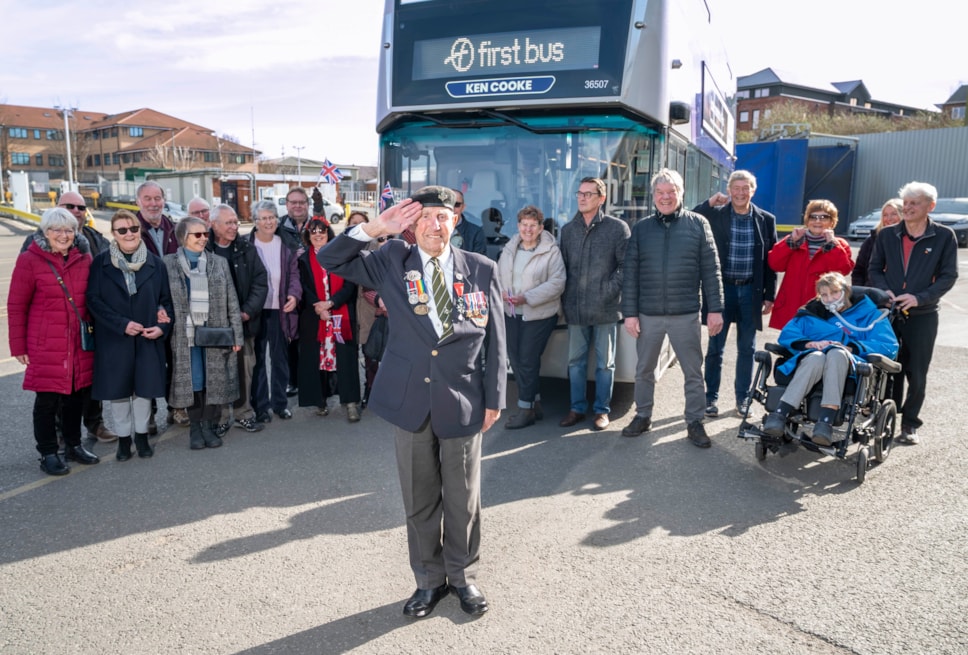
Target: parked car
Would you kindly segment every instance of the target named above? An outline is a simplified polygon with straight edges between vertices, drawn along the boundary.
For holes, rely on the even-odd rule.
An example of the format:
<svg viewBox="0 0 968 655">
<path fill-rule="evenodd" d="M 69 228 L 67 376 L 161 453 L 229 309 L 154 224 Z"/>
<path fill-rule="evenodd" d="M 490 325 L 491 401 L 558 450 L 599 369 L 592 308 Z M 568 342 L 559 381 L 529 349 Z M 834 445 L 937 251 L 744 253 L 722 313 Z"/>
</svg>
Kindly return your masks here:
<svg viewBox="0 0 968 655">
<path fill-rule="evenodd" d="M 848 228 L 847 238 L 853 240 L 865 240 L 877 225 L 880 219 L 881 213 L 881 209 L 877 209 L 856 219 Z"/>
<path fill-rule="evenodd" d="M 165 204 L 164 214 L 168 216 L 172 221 L 177 222 L 189 215 L 181 204 L 168 201 L 166 201 Z"/>
<path fill-rule="evenodd" d="M 962 248 L 968 247 L 968 198 L 939 198 L 935 208 L 930 214 L 931 219 L 954 230 L 957 238 L 958 246 Z"/>
</svg>

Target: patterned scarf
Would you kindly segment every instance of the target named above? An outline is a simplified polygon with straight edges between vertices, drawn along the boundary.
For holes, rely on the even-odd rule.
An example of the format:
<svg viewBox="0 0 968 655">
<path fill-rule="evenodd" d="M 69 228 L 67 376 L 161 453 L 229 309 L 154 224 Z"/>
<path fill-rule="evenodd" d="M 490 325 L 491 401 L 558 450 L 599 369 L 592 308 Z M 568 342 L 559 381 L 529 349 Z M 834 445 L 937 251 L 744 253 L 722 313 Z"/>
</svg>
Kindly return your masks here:
<svg viewBox="0 0 968 655">
<path fill-rule="evenodd" d="M 193 347 L 195 326 L 200 325 L 206 325 L 209 312 L 209 299 L 206 250 L 199 254 L 196 267 L 192 269 L 184 247 L 180 247 L 176 254 L 177 261 L 185 274 L 189 295 L 189 310 L 186 316 L 185 326 L 189 347 Z"/>
<path fill-rule="evenodd" d="M 140 241 L 138 247 L 132 255 L 130 263 L 126 258 L 126 256 L 120 249 L 116 240 L 110 243 L 110 255 L 112 264 L 121 272 L 125 281 L 129 295 L 134 296 L 137 292 L 137 288 L 135 278 L 135 273 L 141 269 L 147 259 L 147 249 L 143 241 Z"/>
</svg>

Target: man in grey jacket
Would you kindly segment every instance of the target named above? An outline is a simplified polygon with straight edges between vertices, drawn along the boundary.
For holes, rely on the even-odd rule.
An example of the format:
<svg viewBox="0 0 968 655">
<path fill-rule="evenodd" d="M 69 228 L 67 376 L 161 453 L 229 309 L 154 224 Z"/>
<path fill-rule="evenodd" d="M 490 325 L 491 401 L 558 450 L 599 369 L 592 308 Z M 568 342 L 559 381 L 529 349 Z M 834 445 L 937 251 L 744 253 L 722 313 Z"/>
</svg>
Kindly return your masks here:
<svg viewBox="0 0 968 655">
<path fill-rule="evenodd" d="M 586 394 L 588 349 L 593 347 L 596 355 L 595 392 L 593 429 L 604 430 L 608 425 L 614 376 L 617 324 L 621 320 L 620 307 L 625 251 L 631 233 L 625 221 L 604 214 L 602 208 L 606 199 L 606 185 L 601 179 L 588 177 L 581 180 L 577 194 L 579 212 L 560 230 L 560 248 L 566 269 L 567 279 L 562 301 L 569 334 L 570 411 L 560 423 L 560 427 L 571 427 L 585 420 L 588 404 Z"/>
<path fill-rule="evenodd" d="M 708 448 L 711 444 L 702 422 L 705 405 L 705 395 L 702 371 L 701 300 L 708 306 L 707 327 L 711 338 L 723 328 L 723 297 L 718 256 L 711 228 L 705 217 L 682 208 L 684 189 L 682 177 L 675 170 L 661 169 L 653 178 L 651 184 L 656 213 L 635 225 L 626 253 L 622 301 L 625 329 L 637 342 L 637 364 L 635 386 L 636 417 L 622 432 L 623 436 L 635 437 L 650 429 L 654 401 L 655 371 L 664 338 L 668 336 L 684 375 L 685 415 L 688 437 L 697 447 Z"/>
</svg>

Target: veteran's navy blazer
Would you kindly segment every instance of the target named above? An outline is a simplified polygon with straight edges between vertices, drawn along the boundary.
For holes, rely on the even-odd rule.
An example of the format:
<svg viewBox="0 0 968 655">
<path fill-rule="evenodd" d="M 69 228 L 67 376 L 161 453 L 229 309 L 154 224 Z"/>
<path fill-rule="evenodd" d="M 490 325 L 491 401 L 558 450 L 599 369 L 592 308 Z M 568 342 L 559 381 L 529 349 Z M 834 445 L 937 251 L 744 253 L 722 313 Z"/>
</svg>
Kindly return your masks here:
<svg viewBox="0 0 968 655">
<path fill-rule="evenodd" d="M 342 234 L 318 252 L 318 260 L 324 268 L 358 284 L 376 290 L 387 307 L 389 326 L 388 344 L 376 377 L 368 405 L 379 416 L 404 430 L 415 432 L 422 428 L 429 417 L 434 434 L 441 438 L 467 437 L 481 431 L 485 409 L 505 409 L 506 345 L 501 292 L 496 264 L 484 256 L 452 248 L 454 283 L 463 283 L 463 295 L 484 291 L 488 306 L 486 325 L 480 326 L 460 313 L 454 288 L 450 289 L 454 309 L 452 318 L 454 333 L 440 342 L 429 316 L 417 314 L 408 299 L 407 272 L 414 271 L 424 274 L 418 246 L 394 239 L 378 250 L 366 250 L 367 243 Z M 488 339 L 485 367 L 480 364 L 485 335 Z"/>
</svg>

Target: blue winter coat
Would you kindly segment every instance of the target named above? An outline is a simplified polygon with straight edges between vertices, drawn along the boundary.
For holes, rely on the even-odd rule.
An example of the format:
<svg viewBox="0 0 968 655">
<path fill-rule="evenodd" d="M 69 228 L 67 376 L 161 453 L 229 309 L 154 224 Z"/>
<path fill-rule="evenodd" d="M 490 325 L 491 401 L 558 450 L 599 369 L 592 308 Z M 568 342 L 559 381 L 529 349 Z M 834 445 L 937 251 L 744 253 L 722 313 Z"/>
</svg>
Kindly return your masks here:
<svg viewBox="0 0 968 655">
<path fill-rule="evenodd" d="M 160 307 L 164 308 L 170 318 L 174 316 L 166 267 L 160 258 L 150 252 L 143 266 L 135 273 L 136 295 L 129 295 L 122 272 L 111 263 L 110 251 L 106 250 L 96 257 L 91 265 L 88 287 L 88 308 L 94 318 L 96 343 L 92 397 L 98 400 L 119 400 L 135 395 L 142 398 L 163 397 L 166 391 L 165 341 L 171 328 L 171 323 L 157 324 L 157 314 Z M 139 336 L 127 336 L 124 331 L 131 320 L 147 327 L 159 326 L 165 335 L 154 340 Z"/>
<path fill-rule="evenodd" d="M 898 342 L 889 320 L 885 318 L 875 323 L 883 312 L 865 295 L 853 294 L 851 306 L 840 313 L 844 320 L 830 313 L 817 298 L 809 302 L 787 323 L 780 333 L 779 344 L 796 354 L 777 368 L 782 374 L 792 374 L 800 357 L 814 349 L 806 349 L 806 342 L 830 340 L 843 344 L 850 353 L 855 363 L 866 361 L 866 355 L 874 353 L 895 359 L 898 351 Z M 865 331 L 851 329 L 847 324 L 860 328 L 873 325 L 872 329 Z"/>
</svg>

